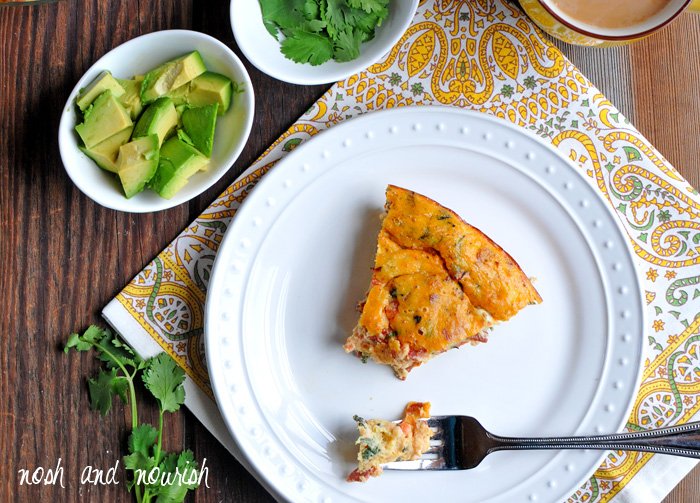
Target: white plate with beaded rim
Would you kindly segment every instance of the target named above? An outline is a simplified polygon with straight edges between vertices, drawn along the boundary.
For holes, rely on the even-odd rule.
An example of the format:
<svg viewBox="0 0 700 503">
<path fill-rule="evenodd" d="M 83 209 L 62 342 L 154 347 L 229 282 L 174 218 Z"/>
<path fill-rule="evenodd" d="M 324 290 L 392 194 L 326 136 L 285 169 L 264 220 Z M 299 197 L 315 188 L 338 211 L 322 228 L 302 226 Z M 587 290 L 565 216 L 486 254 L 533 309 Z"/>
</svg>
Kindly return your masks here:
<svg viewBox="0 0 700 503">
<path fill-rule="evenodd" d="M 631 409 L 642 369 L 644 314 L 640 283 L 624 230 L 597 190 L 557 150 L 509 123 L 477 113 L 438 107 L 415 107 L 366 114 L 324 131 L 292 152 L 261 180 L 236 214 L 217 255 L 208 292 L 205 316 L 206 355 L 214 392 L 225 423 L 252 466 L 270 488 L 292 501 L 426 501 L 439 495 L 441 501 L 559 501 L 570 495 L 602 463 L 603 451 L 549 451 L 492 453 L 477 469 L 457 472 L 388 472 L 364 484 L 345 482 L 356 458 L 354 413 L 369 418 L 398 418 L 408 400 L 431 401 L 433 414 L 465 414 L 474 416 L 496 434 L 518 436 L 583 435 L 621 431 Z M 395 378 L 388 367 L 361 361 L 341 348 L 357 320 L 356 303 L 363 298 L 369 282 L 386 185 L 401 185 L 437 200 L 486 233 L 512 255 L 532 278 L 544 302 L 527 308 L 492 332 L 488 343 L 448 352 L 411 372 L 405 382 Z"/>
</svg>

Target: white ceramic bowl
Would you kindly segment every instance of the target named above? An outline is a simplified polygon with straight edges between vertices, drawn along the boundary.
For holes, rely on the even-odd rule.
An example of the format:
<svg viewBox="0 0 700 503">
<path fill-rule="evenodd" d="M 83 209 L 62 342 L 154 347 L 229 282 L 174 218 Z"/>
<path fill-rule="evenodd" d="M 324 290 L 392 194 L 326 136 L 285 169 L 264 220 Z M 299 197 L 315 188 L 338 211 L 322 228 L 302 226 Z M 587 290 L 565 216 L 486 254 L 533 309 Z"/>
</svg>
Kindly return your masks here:
<svg viewBox="0 0 700 503">
<path fill-rule="evenodd" d="M 280 43 L 264 28 L 259 0 L 231 0 L 230 11 L 232 30 L 238 46 L 249 61 L 261 71 L 275 78 L 290 83 L 308 85 L 327 83 L 338 81 L 348 77 L 372 65 L 388 52 L 401 37 L 411 23 L 419 2 L 418 0 L 391 0 L 389 6 L 389 15 L 377 30 L 374 39 L 361 45 L 359 58 L 351 61 L 341 63 L 330 61 L 318 66 L 296 63 L 286 58 L 280 51 Z"/>
<path fill-rule="evenodd" d="M 62 161 L 69 176 L 82 192 L 101 205 L 115 210 L 138 213 L 153 212 L 173 207 L 196 197 L 220 179 L 240 155 L 251 130 L 254 112 L 254 93 L 252 84 L 245 68 L 238 57 L 224 44 L 210 36 L 197 32 L 185 30 L 166 30 L 152 33 L 135 38 L 117 47 L 100 58 L 80 79 L 68 98 L 60 121 L 58 139 Z M 193 50 L 198 50 L 204 59 L 207 69 L 227 76 L 242 87 L 243 93 L 234 95 L 231 106 L 217 121 L 213 150 L 208 170 L 199 172 L 192 176 L 186 186 L 170 199 L 164 199 L 154 192 L 147 189 L 130 199 L 125 198 L 116 176 L 100 168 L 78 148 L 79 138 L 74 129 L 79 120 L 74 102 L 79 90 L 87 85 L 103 70 L 108 70 L 117 78 L 130 78 L 134 75 L 143 73 L 163 63 Z"/>
</svg>

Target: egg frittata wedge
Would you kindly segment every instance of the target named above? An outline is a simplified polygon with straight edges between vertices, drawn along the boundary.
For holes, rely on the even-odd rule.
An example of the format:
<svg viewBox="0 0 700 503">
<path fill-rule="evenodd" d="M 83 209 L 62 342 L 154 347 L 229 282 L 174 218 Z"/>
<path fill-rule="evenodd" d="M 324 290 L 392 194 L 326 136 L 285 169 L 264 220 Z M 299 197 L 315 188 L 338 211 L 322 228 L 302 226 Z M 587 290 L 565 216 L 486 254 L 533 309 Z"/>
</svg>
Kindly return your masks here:
<svg viewBox="0 0 700 503">
<path fill-rule="evenodd" d="M 526 306 L 539 303 L 542 299 L 527 276 L 512 257 L 483 233 L 460 218 L 456 213 L 427 197 L 390 184 L 386 192 L 385 214 L 379 236 L 372 279 L 366 298 L 359 306 L 361 313 L 358 323 L 343 347 L 348 352 L 354 352 L 364 360 L 370 359 L 390 366 L 398 378 L 405 379 L 409 371 L 441 353 L 464 344 L 486 342 L 488 332 L 495 324 L 508 320 Z"/>
</svg>

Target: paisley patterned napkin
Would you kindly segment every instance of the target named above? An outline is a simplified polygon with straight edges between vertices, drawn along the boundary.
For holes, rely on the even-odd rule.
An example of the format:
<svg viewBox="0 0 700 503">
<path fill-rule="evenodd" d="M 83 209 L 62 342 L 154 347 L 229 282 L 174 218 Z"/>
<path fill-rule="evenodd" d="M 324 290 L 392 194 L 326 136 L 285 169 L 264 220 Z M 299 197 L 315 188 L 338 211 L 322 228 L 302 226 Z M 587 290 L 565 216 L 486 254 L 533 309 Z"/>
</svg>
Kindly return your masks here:
<svg viewBox="0 0 700 503">
<path fill-rule="evenodd" d="M 631 431 L 688 422 L 700 409 L 700 230 L 700 200 L 698 194 L 577 69 L 535 27 L 516 6 L 504 0 L 428 0 L 421 3 L 413 23 L 390 54 L 367 70 L 336 84 L 158 256 L 122 290 L 102 314 L 137 350 L 145 354 L 166 350 L 189 375 L 188 407 L 237 454 L 217 416 L 203 355 L 202 326 L 205 295 L 212 263 L 231 218 L 252 187 L 281 157 L 318 132 L 355 115 L 380 109 L 412 105 L 445 105 L 475 110 L 508 120 L 551 142 L 580 167 L 607 199 L 630 235 L 643 275 L 649 324 L 643 336 L 648 346 L 642 385 L 627 426 Z M 569 501 L 659 501 L 692 467 L 694 462 L 639 453 L 613 452 L 589 481 L 569 497 Z"/>
</svg>

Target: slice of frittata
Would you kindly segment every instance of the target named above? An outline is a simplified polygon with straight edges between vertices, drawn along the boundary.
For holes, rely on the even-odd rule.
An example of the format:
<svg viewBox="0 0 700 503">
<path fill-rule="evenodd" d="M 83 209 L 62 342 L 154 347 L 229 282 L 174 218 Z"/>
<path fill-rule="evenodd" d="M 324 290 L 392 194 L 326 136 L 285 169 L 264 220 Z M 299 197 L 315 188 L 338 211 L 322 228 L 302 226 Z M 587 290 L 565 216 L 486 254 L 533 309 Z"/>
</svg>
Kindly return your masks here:
<svg viewBox="0 0 700 503">
<path fill-rule="evenodd" d="M 466 343 L 486 342 L 488 330 L 494 325 L 509 319 L 527 305 L 541 303 L 541 298 L 529 279 L 512 257 L 478 229 L 465 222 L 455 212 L 420 194 L 391 185 L 386 190 L 385 216 L 380 230 L 372 280 L 366 299 L 360 305 L 361 314 L 357 325 L 344 346 L 345 350 L 390 366 L 398 378 L 405 379 L 409 371 L 438 354 Z"/>
<path fill-rule="evenodd" d="M 430 446 L 430 439 L 433 432 L 426 422 L 420 419 L 430 417 L 430 403 L 411 402 L 405 407 L 404 417 L 398 424 L 390 421 L 377 419 L 366 420 L 358 416 L 353 416 L 359 428 L 359 437 L 355 444 L 359 446 L 358 458 L 358 467 L 348 476 L 347 481 L 363 482 L 374 476 L 379 476 L 382 472 L 382 464 L 395 461 L 417 460 Z"/>
</svg>

